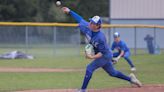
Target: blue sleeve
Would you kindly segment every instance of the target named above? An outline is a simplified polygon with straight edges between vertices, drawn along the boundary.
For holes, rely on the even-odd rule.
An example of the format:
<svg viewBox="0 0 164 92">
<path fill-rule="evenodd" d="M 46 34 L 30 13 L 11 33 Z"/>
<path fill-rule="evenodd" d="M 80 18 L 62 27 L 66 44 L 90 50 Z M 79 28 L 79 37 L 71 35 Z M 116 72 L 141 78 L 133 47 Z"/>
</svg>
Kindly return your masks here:
<svg viewBox="0 0 164 92">
<path fill-rule="evenodd" d="M 79 15 L 73 11 L 70 11 L 69 13 L 78 23 L 82 22 L 80 21 L 84 19 Z"/>
<path fill-rule="evenodd" d="M 125 51 L 125 43 L 123 42 L 121 42 L 120 47 L 121 50 Z"/>
<path fill-rule="evenodd" d="M 79 24 L 79 26 L 78 26 L 80 29 L 80 31 L 89 37 L 91 37 L 91 31 L 88 27 L 88 25 L 89 25 L 87 21 L 86 21 L 79 15 L 73 11 L 70 11 L 69 13 Z"/>
</svg>

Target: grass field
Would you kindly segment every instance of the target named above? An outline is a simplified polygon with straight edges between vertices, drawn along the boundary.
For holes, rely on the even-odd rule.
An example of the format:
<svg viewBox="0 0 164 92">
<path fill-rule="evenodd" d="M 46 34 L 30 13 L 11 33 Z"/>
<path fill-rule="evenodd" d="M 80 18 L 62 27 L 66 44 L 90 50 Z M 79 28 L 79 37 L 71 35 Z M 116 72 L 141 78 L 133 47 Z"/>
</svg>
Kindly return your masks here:
<svg viewBox="0 0 164 92">
<path fill-rule="evenodd" d="M 0 75 L 0 92 L 12 92 L 17 90 L 34 89 L 56 89 L 65 88 L 63 89 L 70 88 L 79 88 L 81 85 L 85 71 L 80 71 L 82 72 L 70 72 L 54 73 L 56 72 L 49 73 L 45 72 L 31 73 L 25 73 L 27 72 L 21 73 L 1 72 Z M 44 58 L 46 57 L 40 57 L 33 60 L 0 60 L 0 68 L 4 67 L 29 68 L 51 68 L 80 69 L 85 69 L 86 65 L 91 61 L 85 59 L 82 54 L 79 56 L 69 56 L 61 57 L 63 56 L 50 57 Z M 145 55 L 147 54 L 143 55 L 132 56 L 132 60 L 133 60 L 135 65 L 136 65 L 137 70 L 136 74 L 139 79 L 144 83 L 142 84 L 164 84 L 164 54 L 158 55 Z M 110 77 L 101 69 L 99 69 L 99 70 L 95 72 L 91 81 L 89 85 L 89 88 L 109 88 L 114 87 L 129 86 L 129 83 L 126 82 L 115 78 Z M 121 59 L 119 63 L 115 65 L 117 69 L 125 73 L 125 74 L 129 74 L 130 72 L 130 68 L 126 61 L 122 59 Z"/>
</svg>

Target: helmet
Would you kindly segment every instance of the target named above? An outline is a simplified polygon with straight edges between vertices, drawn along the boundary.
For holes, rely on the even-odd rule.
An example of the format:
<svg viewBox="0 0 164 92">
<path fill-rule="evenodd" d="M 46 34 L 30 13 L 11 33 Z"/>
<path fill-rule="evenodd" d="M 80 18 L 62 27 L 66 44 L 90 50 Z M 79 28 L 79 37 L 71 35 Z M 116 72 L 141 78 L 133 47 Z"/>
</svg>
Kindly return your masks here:
<svg viewBox="0 0 164 92">
<path fill-rule="evenodd" d="M 113 36 L 115 38 L 121 37 L 119 36 L 121 35 L 117 32 L 115 32 Z"/>
<path fill-rule="evenodd" d="M 101 20 L 100 16 L 97 16 L 97 15 L 89 19 L 90 21 L 91 22 L 95 24 L 101 25 L 102 24 L 102 20 Z"/>
</svg>

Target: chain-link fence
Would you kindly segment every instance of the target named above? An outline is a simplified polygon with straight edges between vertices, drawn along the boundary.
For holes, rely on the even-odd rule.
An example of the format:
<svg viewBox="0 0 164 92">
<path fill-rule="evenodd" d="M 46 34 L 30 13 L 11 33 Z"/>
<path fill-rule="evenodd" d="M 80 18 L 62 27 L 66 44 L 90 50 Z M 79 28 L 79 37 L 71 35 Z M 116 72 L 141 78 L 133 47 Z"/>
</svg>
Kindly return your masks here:
<svg viewBox="0 0 164 92">
<path fill-rule="evenodd" d="M 80 47 L 80 32 L 74 27 L 50 27 L 32 26 L 1 26 L 0 29 L 0 51 L 2 53 L 18 50 L 18 51 L 22 51 L 26 53 L 31 54 L 35 56 L 50 56 L 50 57 L 58 55 L 79 55 Z"/>
<path fill-rule="evenodd" d="M 85 44 L 85 39 L 76 26 L 48 26 L 15 26 L 11 26 L 7 25 L 9 26 L 0 26 L 0 53 L 10 52 L 11 51 L 15 50 L 22 51 L 26 53 L 31 54 L 35 56 L 48 57 L 58 56 L 73 55 L 80 55 L 81 50 Z M 121 39 L 126 42 L 128 46 L 131 50 L 132 54 L 147 54 L 149 51 L 148 47 L 149 47 L 148 41 L 153 43 L 152 44 L 154 49 L 154 53 L 157 54 L 162 53 L 163 47 L 164 49 L 164 44 L 161 40 L 164 38 L 163 33 L 164 35 L 164 29 L 160 28 L 153 27 L 147 28 L 149 27 L 142 28 L 144 27 L 129 27 L 131 28 L 125 27 L 120 28 L 122 27 L 113 26 L 115 27 L 110 26 L 108 27 L 102 28 L 102 30 L 106 36 L 110 47 L 113 41 L 113 33 L 117 31 L 121 34 Z M 150 36 L 151 40 L 147 38 Z M 108 28 L 111 27 L 113 28 Z"/>
<path fill-rule="evenodd" d="M 115 27 L 111 29 L 111 34 L 113 34 L 115 32 L 119 32 L 121 36 L 121 40 L 125 41 L 125 42 L 131 50 L 132 54 L 136 55 L 139 54 L 159 54 L 163 52 L 164 44 L 160 39 L 163 39 L 164 29 L 154 27 L 150 28 L 148 28 L 144 27 L 146 28 L 141 27 L 143 28 L 138 27 L 130 28 L 119 28 Z M 113 42 L 113 38 L 111 36 L 111 42 Z"/>
</svg>

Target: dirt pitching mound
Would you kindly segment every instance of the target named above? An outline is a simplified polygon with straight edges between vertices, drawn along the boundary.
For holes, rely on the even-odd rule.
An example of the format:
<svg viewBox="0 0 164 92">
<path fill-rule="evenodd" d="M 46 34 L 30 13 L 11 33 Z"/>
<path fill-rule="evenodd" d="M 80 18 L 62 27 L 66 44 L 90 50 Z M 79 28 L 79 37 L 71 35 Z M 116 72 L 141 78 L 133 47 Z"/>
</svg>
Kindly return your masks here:
<svg viewBox="0 0 164 92">
<path fill-rule="evenodd" d="M 164 92 L 164 85 L 159 85 L 161 84 L 157 85 L 144 85 L 144 86 L 140 88 L 134 87 L 126 87 L 118 88 L 104 89 L 91 89 L 87 91 L 90 92 Z M 16 92 L 76 92 L 76 90 L 74 89 L 48 89 L 46 90 L 32 90 L 18 91 Z"/>
</svg>

